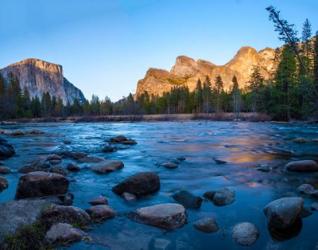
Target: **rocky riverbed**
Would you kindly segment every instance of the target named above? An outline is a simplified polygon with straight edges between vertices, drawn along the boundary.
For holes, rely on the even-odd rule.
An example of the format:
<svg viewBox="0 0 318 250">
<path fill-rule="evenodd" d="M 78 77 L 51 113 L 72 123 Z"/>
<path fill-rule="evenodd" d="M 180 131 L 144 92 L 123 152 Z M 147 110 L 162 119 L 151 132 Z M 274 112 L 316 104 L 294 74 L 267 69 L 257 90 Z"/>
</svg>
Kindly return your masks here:
<svg viewBox="0 0 318 250">
<path fill-rule="evenodd" d="M 4 125 L 0 127 L 0 241 L 8 245 L 19 239 L 13 233 L 21 233 L 21 224 L 25 234 L 26 227 L 36 227 L 41 243 L 59 248 L 78 249 L 242 249 L 247 247 L 251 249 L 318 249 L 318 242 L 315 230 L 318 220 L 318 125 L 308 124 L 190 121 L 189 122 L 135 123 L 57 123 Z"/>
</svg>

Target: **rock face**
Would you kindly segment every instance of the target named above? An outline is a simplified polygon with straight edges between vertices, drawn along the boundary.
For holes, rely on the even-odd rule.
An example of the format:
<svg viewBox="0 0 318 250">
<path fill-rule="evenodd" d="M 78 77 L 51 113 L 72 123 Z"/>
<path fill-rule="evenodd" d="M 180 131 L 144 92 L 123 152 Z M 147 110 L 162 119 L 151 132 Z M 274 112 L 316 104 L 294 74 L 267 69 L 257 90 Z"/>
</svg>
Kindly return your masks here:
<svg viewBox="0 0 318 250">
<path fill-rule="evenodd" d="M 48 92 L 52 96 L 58 97 L 62 99 L 64 104 L 68 102 L 72 103 L 76 99 L 83 102 L 85 98 L 82 92 L 72 84 L 65 78 L 63 76 L 63 70 L 61 65 L 51 63 L 36 59 L 30 58 L 8 66 L 0 70 L 0 74 L 4 77 L 4 79 L 8 82 L 11 72 L 19 81 L 22 91 L 25 87 L 29 92 L 31 97 L 37 96 L 41 98 L 44 93 Z"/>
<path fill-rule="evenodd" d="M 278 63 L 275 59 L 275 49 L 268 48 L 258 51 L 250 47 L 242 47 L 233 58 L 226 65 L 219 66 L 204 60 L 195 60 L 186 56 L 181 56 L 177 57 L 176 62 L 170 71 L 160 69 L 150 68 L 143 79 L 138 81 L 136 93 L 137 97 L 147 91 L 149 95 L 161 95 L 165 92 L 169 92 L 174 86 L 187 86 L 191 92 L 194 90 L 199 78 L 203 82 L 207 75 L 213 82 L 217 75 L 221 76 L 224 83 L 224 88 L 227 90 L 231 89 L 232 85 L 232 79 L 234 75 L 237 77 L 240 87 L 243 88 L 247 85 L 254 66 L 259 66 L 262 75 L 265 79 L 269 79 L 276 69 Z"/>
<path fill-rule="evenodd" d="M 52 173 L 50 173 L 39 171 L 35 172 L 32 172 L 21 177 L 20 177 L 16 193 L 16 198 L 19 199 L 24 198 L 39 197 L 53 195 L 65 194 L 68 189 L 69 182 L 63 175 Z"/>
<path fill-rule="evenodd" d="M 264 208 L 264 212 L 268 220 L 269 225 L 272 227 L 280 229 L 285 229 L 290 227 L 294 225 L 294 224 L 300 217 L 301 213 L 303 209 L 304 200 L 302 198 L 298 197 L 286 197 L 276 200 L 275 200 L 270 203 Z"/>
<path fill-rule="evenodd" d="M 181 227 L 185 224 L 187 220 L 186 215 L 185 208 L 181 205 L 173 203 L 168 203 L 164 204 L 160 204 L 141 208 L 137 209 L 134 215 L 134 219 L 142 223 L 166 229 L 175 229 Z"/>
<path fill-rule="evenodd" d="M 125 192 L 136 195 L 138 197 L 144 196 L 150 194 L 157 192 L 160 188 L 160 181 L 159 177 L 156 173 L 150 172 L 142 172 L 140 173 L 139 173 L 129 177 L 122 182 L 112 188 L 113 192 L 119 195 L 121 195 Z"/>
</svg>

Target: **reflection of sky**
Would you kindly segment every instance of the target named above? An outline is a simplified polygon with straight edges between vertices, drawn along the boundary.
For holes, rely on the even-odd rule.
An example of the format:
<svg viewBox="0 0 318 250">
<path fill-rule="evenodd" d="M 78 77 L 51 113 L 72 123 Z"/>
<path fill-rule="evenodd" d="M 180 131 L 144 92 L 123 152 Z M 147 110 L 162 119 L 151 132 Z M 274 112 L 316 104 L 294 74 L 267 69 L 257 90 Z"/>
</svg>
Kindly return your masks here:
<svg viewBox="0 0 318 250">
<path fill-rule="evenodd" d="M 102 98 L 107 94 L 114 100 L 134 91 L 138 80 L 142 78 L 149 67 L 169 69 L 174 62 L 176 57 L 184 54 L 197 59 L 202 58 L 222 65 L 232 58 L 240 47 L 248 45 L 261 49 L 280 45 L 272 25 L 268 20 L 268 16 L 264 8 L 273 3 L 282 11 L 282 15 L 300 28 L 306 17 L 312 21 L 313 30 L 317 30 L 318 18 L 317 14 L 318 2 L 314 0 L 291 1 L 287 0 L 274 1 L 268 0 L 229 0 L 225 1 L 195 0 L 163 0 L 159 1 L 153 0 L 54 0 L 49 1 L 39 0 L 1 0 L 0 17 L 0 44 L 1 50 L 0 67 L 30 57 L 36 57 L 63 65 L 66 77 L 83 91 L 88 99 L 94 92 Z"/>
</svg>

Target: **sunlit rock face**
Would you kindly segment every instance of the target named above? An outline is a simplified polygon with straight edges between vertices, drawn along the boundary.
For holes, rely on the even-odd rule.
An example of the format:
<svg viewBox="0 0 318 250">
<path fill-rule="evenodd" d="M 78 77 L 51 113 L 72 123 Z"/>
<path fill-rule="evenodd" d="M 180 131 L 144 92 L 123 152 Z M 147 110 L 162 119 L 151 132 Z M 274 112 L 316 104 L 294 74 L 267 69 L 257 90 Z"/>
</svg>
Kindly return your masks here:
<svg viewBox="0 0 318 250">
<path fill-rule="evenodd" d="M 219 66 L 204 60 L 195 60 L 186 56 L 181 56 L 177 57 L 176 62 L 170 71 L 152 68 L 148 70 L 144 78 L 138 81 L 136 93 L 137 97 L 146 91 L 151 95 L 161 95 L 165 92 L 169 92 L 173 87 L 180 86 L 187 86 L 192 92 L 195 88 L 199 78 L 203 82 L 207 76 L 211 79 L 212 85 L 216 76 L 220 75 L 224 83 L 225 90 L 230 90 L 232 86 L 232 79 L 235 74 L 239 82 L 240 88 L 245 88 L 248 84 L 252 71 L 255 66 L 259 66 L 262 76 L 266 79 L 270 79 L 277 67 L 277 62 L 275 59 L 275 49 L 268 48 L 258 51 L 250 47 L 242 47 L 233 58 L 226 65 Z"/>
<path fill-rule="evenodd" d="M 72 103 L 76 99 L 83 101 L 85 100 L 83 93 L 65 78 L 63 76 L 63 70 L 61 65 L 54 64 L 37 59 L 28 59 L 12 64 L 0 70 L 0 72 L 7 81 L 11 72 L 19 81 L 22 91 L 25 87 L 29 92 L 31 97 L 39 96 L 37 97 L 41 98 L 44 93 L 48 92 L 52 96 L 58 97 L 62 99 L 65 105 L 68 102 Z"/>
</svg>

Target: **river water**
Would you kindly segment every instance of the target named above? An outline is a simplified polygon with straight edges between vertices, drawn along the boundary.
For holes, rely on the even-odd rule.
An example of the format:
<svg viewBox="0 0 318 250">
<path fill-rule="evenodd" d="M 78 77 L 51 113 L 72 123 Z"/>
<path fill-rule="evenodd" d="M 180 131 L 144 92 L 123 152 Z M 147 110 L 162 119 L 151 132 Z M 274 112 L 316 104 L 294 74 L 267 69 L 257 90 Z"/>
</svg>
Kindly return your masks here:
<svg viewBox="0 0 318 250">
<path fill-rule="evenodd" d="M 302 159 L 318 159 L 318 125 L 298 124 L 193 121 L 189 122 L 89 123 L 52 123 L 11 125 L 1 126 L 0 129 L 29 131 L 35 129 L 45 132 L 40 135 L 12 136 L 4 136 L 15 148 L 18 155 L 3 162 L 14 171 L 5 177 L 9 180 L 9 188 L 0 194 L 0 203 L 14 199 L 15 191 L 19 176 L 16 170 L 42 155 L 65 150 L 71 150 L 85 152 L 89 155 L 124 161 L 125 166 L 122 170 L 105 175 L 96 175 L 86 167 L 91 165 L 87 163 L 78 164 L 84 169 L 77 173 L 71 173 L 67 176 L 71 181 L 69 191 L 74 194 L 74 205 L 85 209 L 89 207 L 88 201 L 102 193 L 108 198 L 110 206 L 118 212 L 118 216 L 99 224 L 96 224 L 88 231 L 93 241 L 76 243 L 67 249 L 183 249 L 247 249 L 236 244 L 231 238 L 231 229 L 236 223 L 248 221 L 254 223 L 260 231 L 260 237 L 250 249 L 318 249 L 317 227 L 318 223 L 318 212 L 314 212 L 311 216 L 304 218 L 302 227 L 298 234 L 290 239 L 278 240 L 271 236 L 267 228 L 267 223 L 263 210 L 264 206 L 272 200 L 282 197 L 296 195 L 298 185 L 309 182 L 318 185 L 318 174 L 293 174 L 284 172 L 284 166 L 289 160 Z M 204 192 L 230 186 L 236 193 L 235 202 L 226 206 L 218 207 L 205 200 L 199 210 L 187 209 L 188 223 L 183 227 L 173 231 L 167 231 L 134 222 L 127 218 L 127 213 L 143 206 L 174 201 L 170 196 L 178 190 L 184 189 L 202 197 Z M 111 188 L 126 177 L 142 171 L 154 171 L 159 174 L 161 183 L 160 191 L 156 194 L 134 202 L 127 202 L 113 193 Z M 106 140 L 115 135 L 124 135 L 137 141 L 137 145 L 128 147 L 113 153 L 102 153 L 101 150 Z M 203 233 L 193 228 L 193 221 L 206 216 L 214 216 L 220 228 L 218 232 L 210 234 Z M 182 156 L 186 158 L 177 169 L 171 170 L 158 166 L 162 163 Z M 266 165 L 274 169 L 269 172 L 261 172 L 256 169 L 261 165 Z M 304 196 L 306 206 L 310 206 L 314 200 Z M 295 137 L 308 140 L 304 143 L 294 142 Z M 227 164 L 217 164 L 216 160 L 224 160 Z M 64 144 L 66 139 L 72 144 Z M 65 160 L 62 166 L 70 161 Z"/>
</svg>

